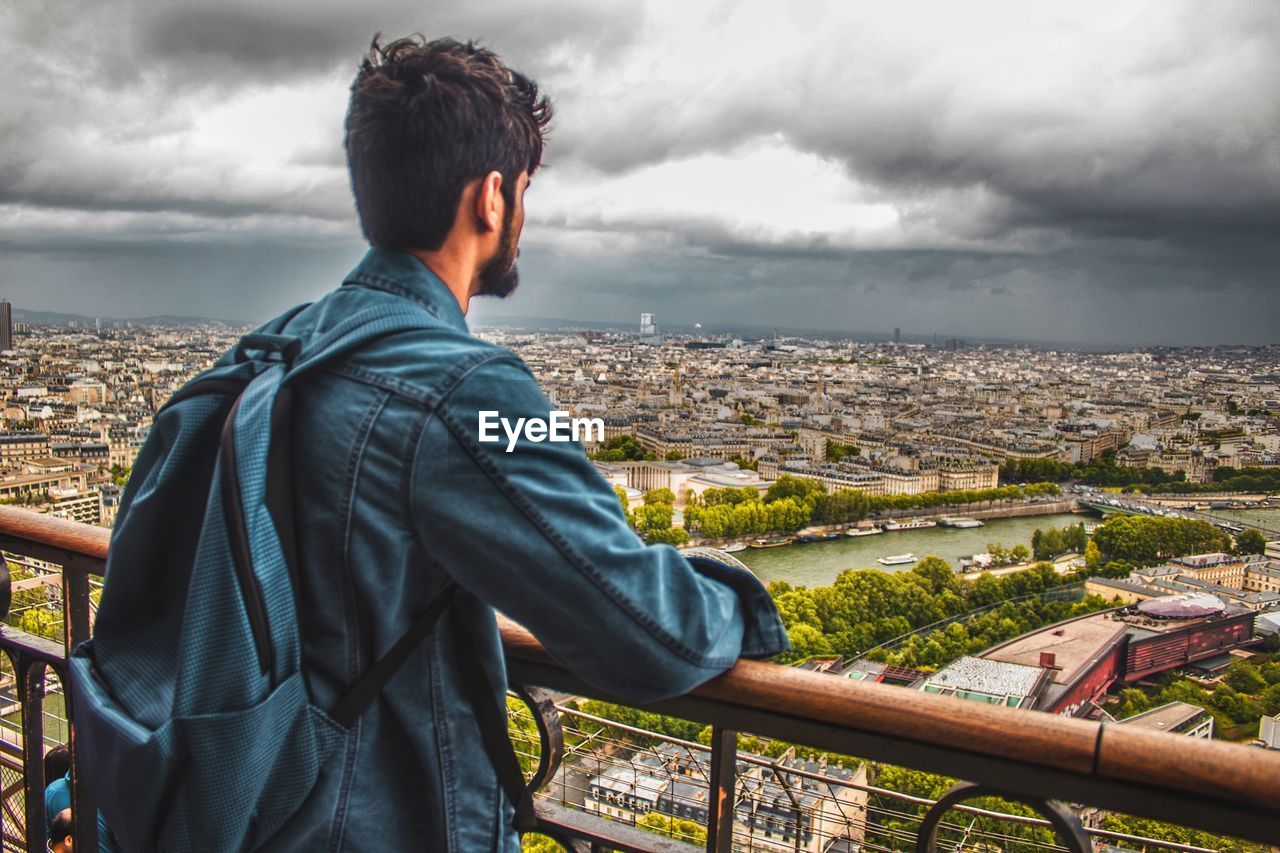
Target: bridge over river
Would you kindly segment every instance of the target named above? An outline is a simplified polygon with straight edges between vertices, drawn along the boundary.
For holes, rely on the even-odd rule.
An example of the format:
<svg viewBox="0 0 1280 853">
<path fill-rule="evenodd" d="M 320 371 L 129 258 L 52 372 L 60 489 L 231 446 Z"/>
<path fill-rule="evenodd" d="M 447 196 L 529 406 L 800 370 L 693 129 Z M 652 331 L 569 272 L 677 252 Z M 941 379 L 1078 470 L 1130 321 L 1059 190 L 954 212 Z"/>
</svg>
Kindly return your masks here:
<svg viewBox="0 0 1280 853">
<path fill-rule="evenodd" d="M 1258 529 L 1268 541 L 1280 540 L 1280 530 L 1259 523 L 1243 520 L 1237 516 L 1229 516 L 1186 508 L 1174 509 L 1165 507 L 1157 502 L 1126 495 L 1106 498 L 1079 498 L 1079 506 L 1093 509 L 1105 515 L 1116 514 L 1174 517 L 1204 520 L 1223 530 L 1233 534 L 1238 533 L 1249 527 Z"/>
</svg>

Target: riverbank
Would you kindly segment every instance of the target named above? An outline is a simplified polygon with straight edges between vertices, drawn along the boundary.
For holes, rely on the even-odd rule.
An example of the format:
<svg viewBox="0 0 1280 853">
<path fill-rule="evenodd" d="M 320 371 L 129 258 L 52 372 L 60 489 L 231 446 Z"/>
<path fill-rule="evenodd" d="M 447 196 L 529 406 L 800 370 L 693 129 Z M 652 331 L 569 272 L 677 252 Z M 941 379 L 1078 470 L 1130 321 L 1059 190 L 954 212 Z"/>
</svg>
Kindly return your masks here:
<svg viewBox="0 0 1280 853">
<path fill-rule="evenodd" d="M 1040 562 L 1051 562 L 1056 573 L 1061 575 L 1066 574 L 1072 570 L 1072 565 L 1081 555 L 1077 553 L 1071 552 L 1057 556 L 1051 561 L 1034 561 L 1004 566 L 996 568 L 963 573 L 966 578 L 974 578 L 982 574 L 989 574 L 993 576 L 1000 576 L 1028 570 L 1034 567 Z"/>
<path fill-rule="evenodd" d="M 982 504 L 950 505 L 928 509 L 882 511 L 860 522 L 828 525 L 815 525 L 805 528 L 806 533 L 820 534 L 883 526 L 885 522 L 907 518 L 917 518 L 936 522 L 945 517 L 963 517 L 986 521 L 996 519 L 1009 519 L 1073 513 L 1079 510 L 1079 504 L 1074 497 L 1048 500 L 1034 499 L 981 508 Z M 736 539 L 709 539 L 695 536 L 690 539 L 690 545 L 720 548 L 737 543 L 748 544 L 758 538 L 774 538 L 770 536 L 754 536 Z M 776 534 L 789 536 L 795 534 Z M 795 543 L 806 545 L 813 543 Z M 776 547 L 794 547 L 788 545 Z"/>
<path fill-rule="evenodd" d="M 878 559 L 887 555 L 910 553 L 920 558 L 932 555 L 943 559 L 958 570 L 961 557 L 988 551 L 988 543 L 998 542 L 1007 548 L 1020 544 L 1029 546 L 1035 529 L 1066 526 L 1080 523 L 1084 518 L 1076 514 L 1060 512 L 1052 515 L 1032 514 L 989 519 L 979 528 L 951 528 L 939 526 L 809 543 L 801 543 L 766 549 L 745 549 L 734 554 L 765 581 L 782 580 L 811 587 L 830 585 L 843 570 L 868 568 L 888 572 L 911 570 L 914 564 L 886 566 L 877 563 Z M 975 513 L 963 513 L 971 518 Z"/>
</svg>

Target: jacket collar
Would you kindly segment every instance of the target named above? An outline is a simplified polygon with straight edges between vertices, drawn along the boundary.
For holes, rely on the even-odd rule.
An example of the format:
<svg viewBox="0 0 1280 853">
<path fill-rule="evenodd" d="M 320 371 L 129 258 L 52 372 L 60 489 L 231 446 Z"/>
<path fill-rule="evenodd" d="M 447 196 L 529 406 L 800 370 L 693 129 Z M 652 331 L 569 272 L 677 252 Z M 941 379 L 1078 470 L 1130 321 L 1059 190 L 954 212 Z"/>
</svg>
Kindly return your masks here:
<svg viewBox="0 0 1280 853">
<path fill-rule="evenodd" d="M 398 251 L 372 247 L 344 280 L 344 284 L 356 284 L 396 294 L 416 302 L 437 318 L 459 331 L 468 332 L 466 321 L 456 298 L 444 283 L 423 263 L 413 255 Z"/>
</svg>

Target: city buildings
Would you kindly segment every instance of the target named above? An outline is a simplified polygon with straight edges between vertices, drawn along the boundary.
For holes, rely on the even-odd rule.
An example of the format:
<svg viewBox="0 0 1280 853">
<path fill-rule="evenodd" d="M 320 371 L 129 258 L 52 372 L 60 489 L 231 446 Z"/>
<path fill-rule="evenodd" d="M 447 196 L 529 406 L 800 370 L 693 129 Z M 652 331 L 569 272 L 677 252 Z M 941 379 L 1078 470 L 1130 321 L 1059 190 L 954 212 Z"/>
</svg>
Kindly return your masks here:
<svg viewBox="0 0 1280 853">
<path fill-rule="evenodd" d="M 680 500 L 685 490 L 748 485 L 759 488 L 784 475 L 814 479 L 830 490 L 850 487 L 872 495 L 916 495 L 939 491 L 978 491 L 999 485 L 999 465 L 1012 459 L 1088 463 L 1107 455 L 1121 465 L 1181 472 L 1187 479 L 1210 481 L 1217 470 L 1280 468 L 1280 374 L 1277 347 L 1172 349 L 1103 353 L 1034 350 L 1028 347 L 952 347 L 798 337 L 719 335 L 701 328 L 692 335 L 659 335 L 655 313 L 643 313 L 639 330 L 532 330 L 508 327 L 479 329 L 479 334 L 516 352 L 529 364 L 556 408 L 605 422 L 605 443 L 630 435 L 640 450 L 601 472 L 626 489 L 671 488 Z M 43 481 L 62 463 L 84 477 L 82 488 L 103 495 L 102 523 L 109 523 L 116 490 L 150 427 L 152 416 L 174 390 L 216 359 L 245 331 L 214 323 L 164 327 L 80 321 L 58 325 L 33 325 L 0 354 L 0 494 L 48 509 L 47 488 L 67 488 L 65 483 Z M 1259 571 L 1249 593 L 1280 593 L 1280 578 Z M 0 306 L 0 334 L 10 327 Z M 601 441 L 586 442 L 587 452 L 600 450 Z"/>
<path fill-rule="evenodd" d="M 6 300 L 0 300 L 0 351 L 8 351 L 14 348 L 12 305 Z"/>
<path fill-rule="evenodd" d="M 796 756 L 794 748 L 775 762 L 743 751 L 737 755 L 738 796 L 734 811 L 734 836 L 754 850 L 824 852 L 835 839 L 862 842 L 866 828 L 867 796 L 867 766 L 846 767 L 841 761 L 831 762 L 826 755 Z M 612 756 L 608 768 L 587 780 L 585 810 L 616 820 L 633 824 L 646 815 L 654 813 L 703 825 L 707 822 L 710 770 L 707 753 L 672 743 L 658 743 L 623 758 Z"/>
<path fill-rule="evenodd" d="M 1102 714 L 1100 702 L 1109 690 L 1175 668 L 1219 659 L 1230 660 L 1229 651 L 1254 643 L 1254 610 L 1201 594 L 1157 597 L 1132 606 L 1100 612 L 1056 623 L 996 645 L 975 657 L 966 656 L 925 678 L 921 690 L 1069 716 L 1097 718 Z"/>
</svg>

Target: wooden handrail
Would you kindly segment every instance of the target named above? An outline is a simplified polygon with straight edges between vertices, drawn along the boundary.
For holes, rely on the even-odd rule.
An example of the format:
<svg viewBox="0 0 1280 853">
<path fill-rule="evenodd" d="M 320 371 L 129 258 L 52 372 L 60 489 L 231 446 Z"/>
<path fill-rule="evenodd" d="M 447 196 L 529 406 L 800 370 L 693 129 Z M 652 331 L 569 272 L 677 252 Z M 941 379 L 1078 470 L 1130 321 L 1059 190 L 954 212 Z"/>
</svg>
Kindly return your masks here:
<svg viewBox="0 0 1280 853">
<path fill-rule="evenodd" d="M 1228 817 L 1245 817 L 1251 826 L 1273 826 L 1274 830 L 1239 829 L 1242 834 L 1265 841 L 1280 837 L 1280 752 L 998 706 L 878 684 L 871 684 L 759 661 L 741 660 L 730 670 L 677 699 L 650 704 L 659 710 L 708 709 L 723 720 L 785 720 L 812 734 L 818 746 L 831 734 L 854 734 L 873 744 L 877 738 L 907 751 L 903 759 L 933 753 L 972 758 L 975 768 L 1012 768 L 1027 778 L 1006 780 L 1006 789 L 1062 784 L 1070 789 L 1058 797 L 1088 803 L 1093 785 L 1104 808 L 1121 792 L 1150 792 L 1158 806 L 1141 810 L 1153 816 L 1231 833 Z M 101 564 L 106 556 L 110 534 L 107 530 L 0 505 L 0 547 L 20 551 L 23 544 L 45 551 L 59 551 Z M 587 695 L 601 695 L 563 668 L 525 627 L 499 616 L 502 641 L 511 666 L 541 678 L 550 686 L 579 688 Z M 1168 804 L 1204 806 L 1177 814 Z M 1136 793 L 1128 804 L 1146 802 Z"/>
<path fill-rule="evenodd" d="M 922 745 L 994 755 L 1023 764 L 1122 782 L 1140 782 L 1187 794 L 1249 804 L 1272 811 L 1280 804 L 1280 751 L 1252 749 L 1233 744 L 992 705 L 892 686 L 861 682 L 759 661 L 741 660 L 731 669 L 688 694 L 726 706 L 749 707 L 805 718 L 815 724 L 908 739 Z M 555 668 L 560 666 L 526 629 L 510 620 L 500 619 L 503 644 L 509 656 Z"/>
<path fill-rule="evenodd" d="M 42 552 L 60 552 L 97 562 L 105 561 L 110 540 L 110 530 L 10 506 L 0 505 L 0 547 L 8 548 L 7 541 L 24 542 L 39 546 Z"/>
</svg>

